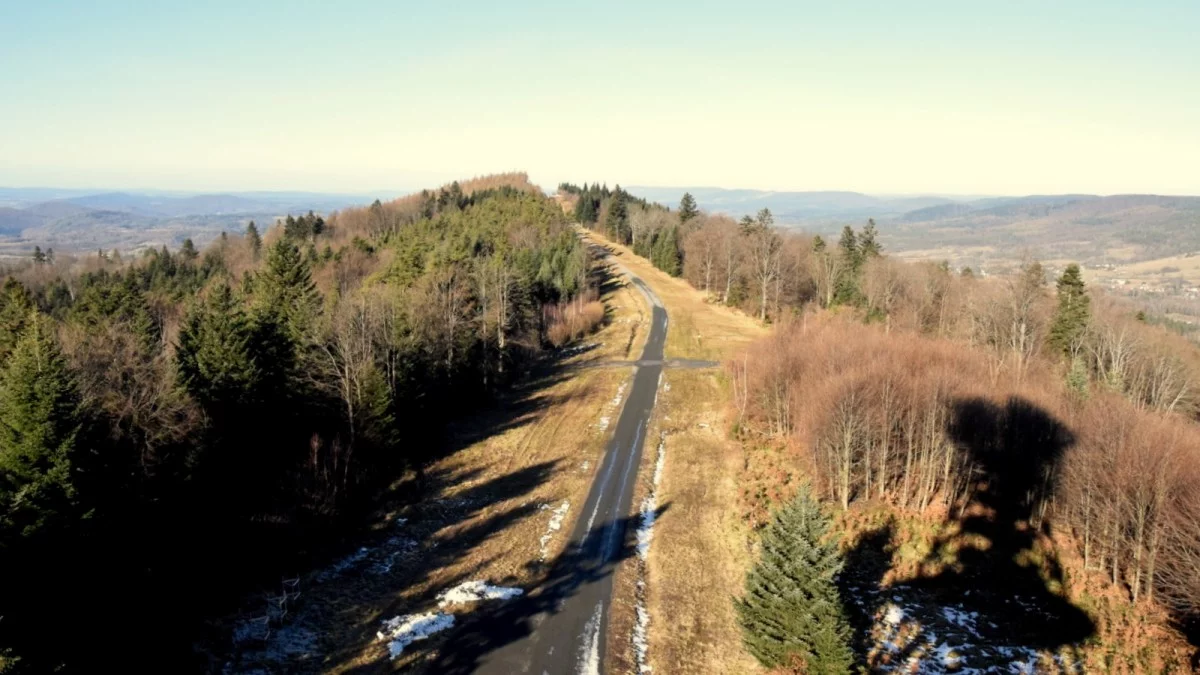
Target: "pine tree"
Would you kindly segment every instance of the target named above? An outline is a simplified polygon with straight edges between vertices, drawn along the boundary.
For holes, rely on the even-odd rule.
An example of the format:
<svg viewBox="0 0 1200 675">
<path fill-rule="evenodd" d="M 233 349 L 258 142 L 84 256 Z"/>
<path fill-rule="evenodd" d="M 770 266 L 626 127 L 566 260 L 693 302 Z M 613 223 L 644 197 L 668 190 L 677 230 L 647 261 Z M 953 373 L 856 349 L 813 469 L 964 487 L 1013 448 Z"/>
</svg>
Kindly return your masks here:
<svg viewBox="0 0 1200 675">
<path fill-rule="evenodd" d="M 254 260 L 258 259 L 261 251 L 262 243 L 261 237 L 253 220 L 251 220 L 246 228 L 245 237 L 249 245 Z"/>
<path fill-rule="evenodd" d="M 1050 332 L 1049 342 L 1056 351 L 1071 356 L 1090 320 L 1090 299 L 1087 294 L 1079 266 L 1071 263 L 1057 281 L 1057 290 L 1058 308 Z"/>
<path fill-rule="evenodd" d="M 186 238 L 183 242 L 180 251 L 181 255 L 185 261 L 191 261 L 198 257 L 198 252 L 191 238 Z"/>
<path fill-rule="evenodd" d="M 69 517 L 75 506 L 74 462 L 80 425 L 78 415 L 80 400 L 76 387 L 55 339 L 53 324 L 46 318 L 32 313 L 0 379 L 0 546 L 13 535 L 26 536 L 34 535 L 52 522 Z"/>
<path fill-rule="evenodd" d="M 782 666 L 799 659 L 808 674 L 842 675 L 849 672 L 853 661 L 850 645 L 851 631 L 834 581 L 843 565 L 835 543 L 829 537 L 830 522 L 806 487 L 795 498 L 776 513 L 762 535 L 760 560 L 747 575 L 745 597 L 735 602 L 747 649 L 767 668 Z"/>
<path fill-rule="evenodd" d="M 35 246 L 33 254 L 33 260 L 35 264 L 44 264 L 47 259 L 45 254 L 41 250 L 40 246 Z"/>
<path fill-rule="evenodd" d="M 689 193 L 685 193 L 681 200 L 678 212 L 681 225 L 685 223 L 698 216 L 699 212 L 697 204 L 693 196 Z"/>
</svg>

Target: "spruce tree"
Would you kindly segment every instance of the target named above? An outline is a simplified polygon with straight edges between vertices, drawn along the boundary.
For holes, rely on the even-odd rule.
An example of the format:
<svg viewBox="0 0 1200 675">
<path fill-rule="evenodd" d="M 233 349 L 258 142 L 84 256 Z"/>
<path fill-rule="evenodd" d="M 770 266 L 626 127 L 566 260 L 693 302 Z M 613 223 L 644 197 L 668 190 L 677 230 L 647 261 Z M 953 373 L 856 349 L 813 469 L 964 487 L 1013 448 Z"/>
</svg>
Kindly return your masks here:
<svg viewBox="0 0 1200 675">
<path fill-rule="evenodd" d="M 319 309 L 321 300 L 311 276 L 310 262 L 306 261 L 295 244 L 285 239 L 278 241 L 269 248 L 265 268 L 256 277 L 255 320 L 274 322 L 297 345 L 301 344 Z"/>
<path fill-rule="evenodd" d="M 221 416 L 253 400 L 258 378 L 258 371 L 250 349 L 251 328 L 245 313 L 227 285 L 220 285 L 212 290 L 205 300 L 193 306 L 185 318 L 179 334 L 176 356 L 180 381 L 190 394 L 213 415 Z"/>
<path fill-rule="evenodd" d="M 27 290 L 21 283 L 10 277 L 5 282 L 0 292 L 0 366 L 15 347 L 21 336 L 29 320 L 34 307 L 32 299 Z"/>
<path fill-rule="evenodd" d="M 190 261 L 195 259 L 199 254 L 191 238 L 186 238 L 183 242 L 180 251 L 181 255 L 185 261 Z"/>
<path fill-rule="evenodd" d="M 14 536 L 32 536 L 51 523 L 70 517 L 75 504 L 75 455 L 80 426 L 78 415 L 80 397 L 54 336 L 54 325 L 45 317 L 32 314 L 0 378 L 0 548 Z"/>
<path fill-rule="evenodd" d="M 882 246 L 877 239 L 878 234 L 875 222 L 872 217 L 861 233 L 859 240 L 858 248 L 862 258 L 865 260 L 872 258 L 879 257 L 882 253 Z"/>
<path fill-rule="evenodd" d="M 246 228 L 245 237 L 248 243 L 254 260 L 257 260 L 261 251 L 262 241 L 261 237 L 253 220 L 251 220 Z"/>
<path fill-rule="evenodd" d="M 608 236 L 621 244 L 630 244 L 627 206 L 624 193 L 618 186 L 613 193 L 605 221 L 605 229 Z"/>
<path fill-rule="evenodd" d="M 776 513 L 762 535 L 760 560 L 747 575 L 745 596 L 735 602 L 747 649 L 768 669 L 801 661 L 806 673 L 836 675 L 849 673 L 853 660 L 850 644 L 851 631 L 834 581 L 843 564 L 835 542 L 829 538 L 830 522 L 808 489 L 803 487 L 799 494 Z"/>
<path fill-rule="evenodd" d="M 653 257 L 653 263 L 658 268 L 672 276 L 680 276 L 680 258 L 677 231 L 676 226 L 667 226 L 661 231 L 654 244 Z"/>
<path fill-rule="evenodd" d="M 697 204 L 693 196 L 689 193 L 685 193 L 681 200 L 678 213 L 681 224 L 687 223 L 690 220 L 698 216 L 699 212 Z"/>
<path fill-rule="evenodd" d="M 1058 308 L 1050 332 L 1050 344 L 1057 351 L 1069 356 L 1078 345 L 1078 341 L 1085 330 L 1090 319 L 1090 299 L 1087 294 L 1079 266 L 1071 263 L 1057 281 L 1057 292 Z"/>
</svg>

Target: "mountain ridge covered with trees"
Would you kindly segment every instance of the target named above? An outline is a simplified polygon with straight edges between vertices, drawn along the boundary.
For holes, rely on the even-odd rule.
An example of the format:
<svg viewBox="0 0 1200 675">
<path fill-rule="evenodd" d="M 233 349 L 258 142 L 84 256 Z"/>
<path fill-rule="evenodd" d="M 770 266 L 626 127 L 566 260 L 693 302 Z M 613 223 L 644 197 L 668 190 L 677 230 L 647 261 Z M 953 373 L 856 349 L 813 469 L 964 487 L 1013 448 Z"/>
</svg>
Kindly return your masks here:
<svg viewBox="0 0 1200 675">
<path fill-rule="evenodd" d="M 590 259 L 560 209 L 521 174 L 494 176 L 330 214 L 289 216 L 275 227 L 222 235 L 208 248 L 157 249 L 126 263 L 100 254 L 87 270 L 65 274 L 41 262 L 8 276 L 0 293 L 0 559 L 10 584 L 0 601 L 0 661 L 8 672 L 77 672 L 98 664 L 187 663 L 204 619 L 229 610 L 248 589 L 313 565 L 402 477 L 415 476 L 400 499 L 420 499 L 420 471 L 439 446 L 443 425 L 483 403 L 521 375 L 570 320 L 575 334 L 587 329 L 576 315 L 588 307 Z M 122 621 L 101 623 L 63 640 L 59 628 L 67 616 L 85 608 L 122 608 Z M 139 644 L 118 654 L 135 633 Z"/>
</svg>

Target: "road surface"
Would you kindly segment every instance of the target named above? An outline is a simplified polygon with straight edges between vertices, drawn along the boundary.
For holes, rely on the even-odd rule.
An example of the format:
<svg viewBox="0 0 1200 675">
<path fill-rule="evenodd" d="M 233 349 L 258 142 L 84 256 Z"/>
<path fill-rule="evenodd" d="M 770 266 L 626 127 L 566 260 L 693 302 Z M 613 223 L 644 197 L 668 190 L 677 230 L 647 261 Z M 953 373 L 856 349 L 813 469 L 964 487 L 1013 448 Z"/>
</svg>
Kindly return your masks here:
<svg viewBox="0 0 1200 675">
<path fill-rule="evenodd" d="M 662 303 L 644 282 L 617 263 L 646 298 L 652 310 L 649 334 L 640 360 L 634 363 L 634 380 L 583 507 L 571 510 L 578 515 L 565 554 L 551 566 L 545 582 L 528 594 L 448 640 L 444 654 L 433 667 L 434 672 L 461 673 L 557 675 L 569 674 L 598 675 L 605 672 L 605 649 L 615 567 L 632 553 L 632 495 L 663 368 L 663 356 L 668 317 Z"/>
</svg>

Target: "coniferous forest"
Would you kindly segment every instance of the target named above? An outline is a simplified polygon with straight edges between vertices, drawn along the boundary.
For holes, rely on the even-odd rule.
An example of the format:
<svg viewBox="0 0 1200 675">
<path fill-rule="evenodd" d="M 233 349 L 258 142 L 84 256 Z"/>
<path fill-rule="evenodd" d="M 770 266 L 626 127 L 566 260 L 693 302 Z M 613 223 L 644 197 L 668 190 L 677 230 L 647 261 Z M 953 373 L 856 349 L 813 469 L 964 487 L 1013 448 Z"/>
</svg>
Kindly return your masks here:
<svg viewBox="0 0 1200 675">
<path fill-rule="evenodd" d="M 446 424 L 499 393 L 532 364 L 574 298 L 587 292 L 589 258 L 559 207 L 518 174 L 484 178 L 324 217 L 310 213 L 224 235 L 201 251 L 189 239 L 179 250 L 153 249 L 137 256 L 99 255 L 69 272 L 51 274 L 44 260 L 9 273 L 0 295 L 0 559 L 5 588 L 0 598 L 0 663 L 11 672 L 78 672 L 82 663 L 181 663 L 209 619 L 260 583 L 277 582 L 281 570 L 303 569 L 354 528 L 381 493 L 408 475 L 406 499 L 420 500 L 422 468 L 436 452 Z"/>
</svg>

